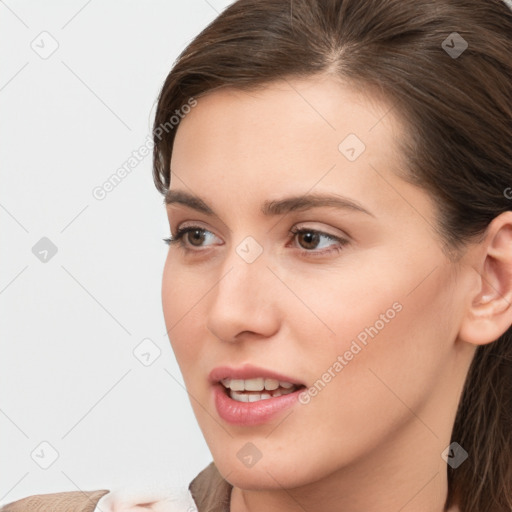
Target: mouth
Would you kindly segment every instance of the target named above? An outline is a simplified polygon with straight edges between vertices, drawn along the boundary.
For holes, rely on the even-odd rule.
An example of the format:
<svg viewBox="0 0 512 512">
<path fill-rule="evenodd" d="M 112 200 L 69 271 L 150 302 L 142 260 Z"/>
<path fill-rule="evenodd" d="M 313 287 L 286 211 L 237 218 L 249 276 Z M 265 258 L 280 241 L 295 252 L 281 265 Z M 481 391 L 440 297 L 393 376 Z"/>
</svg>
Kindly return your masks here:
<svg viewBox="0 0 512 512">
<path fill-rule="evenodd" d="M 271 378 L 259 377 L 248 379 L 241 379 L 225 378 L 220 381 L 225 390 L 227 395 L 233 400 L 240 402 L 255 402 L 275 398 L 293 393 L 299 389 L 306 387 L 289 382 Z"/>
<path fill-rule="evenodd" d="M 247 365 L 240 368 L 223 367 L 214 369 L 209 376 L 209 380 L 212 386 L 214 405 L 220 417 L 229 423 L 241 426 L 247 426 L 260 425 L 276 418 L 284 411 L 296 405 L 300 394 L 306 386 L 293 378 L 273 371 Z"/>
</svg>

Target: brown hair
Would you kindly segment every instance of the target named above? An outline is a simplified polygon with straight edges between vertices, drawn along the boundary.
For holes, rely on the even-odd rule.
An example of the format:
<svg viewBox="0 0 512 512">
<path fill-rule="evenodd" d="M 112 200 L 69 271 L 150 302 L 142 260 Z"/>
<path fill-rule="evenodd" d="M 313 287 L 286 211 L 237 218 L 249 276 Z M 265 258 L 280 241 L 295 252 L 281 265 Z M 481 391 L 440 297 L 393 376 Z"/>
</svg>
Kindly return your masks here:
<svg viewBox="0 0 512 512">
<path fill-rule="evenodd" d="M 482 236 L 491 220 L 512 207 L 512 164 L 512 12 L 502 0 L 295 0 L 239 0 L 227 8 L 194 39 L 179 56 L 165 82 L 159 96 L 154 125 L 153 179 L 158 190 L 164 194 L 170 186 L 170 159 L 177 126 L 168 120 L 193 98 L 222 87 L 249 89 L 283 78 L 303 78 L 322 73 L 333 74 L 363 90 L 371 87 L 383 93 L 405 124 L 408 137 L 398 142 L 409 173 L 403 178 L 428 190 L 436 202 L 438 230 L 445 247 L 454 256 L 468 241 Z M 448 468 L 449 489 L 446 508 L 457 502 L 462 512 L 510 512 L 512 507 L 512 331 L 511 326 L 497 341 L 477 348 L 466 379 L 451 437 L 469 453 L 469 458 L 457 469 Z M 459 56 L 449 49 L 460 48 L 453 41 L 464 39 L 468 46 Z"/>
</svg>

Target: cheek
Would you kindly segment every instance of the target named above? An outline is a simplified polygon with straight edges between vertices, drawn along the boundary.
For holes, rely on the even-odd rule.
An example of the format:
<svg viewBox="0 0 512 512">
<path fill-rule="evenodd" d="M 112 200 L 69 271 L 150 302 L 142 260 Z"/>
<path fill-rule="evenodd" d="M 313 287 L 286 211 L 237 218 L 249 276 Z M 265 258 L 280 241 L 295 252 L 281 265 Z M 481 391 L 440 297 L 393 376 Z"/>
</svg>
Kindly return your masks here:
<svg viewBox="0 0 512 512">
<path fill-rule="evenodd" d="M 341 424 L 346 434 L 357 439 L 362 429 L 361 418 L 387 418 L 388 424 L 371 422 L 365 427 L 375 435 L 379 429 L 386 429 L 409 413 L 401 401 L 413 409 L 425 401 L 440 378 L 452 338 L 456 335 L 455 324 L 451 318 L 452 295 L 447 284 L 449 277 L 439 269 L 417 287 L 428 271 L 398 272 L 395 267 L 394 272 L 390 269 L 374 272 L 368 280 L 372 286 L 362 285 L 356 278 L 346 275 L 337 282 L 333 280 L 317 294 L 308 293 L 308 305 L 322 321 L 307 313 L 309 320 L 301 325 L 311 327 L 295 332 L 294 337 L 301 341 L 301 357 L 310 361 L 310 406 L 317 409 L 319 415 L 324 408 L 340 420 L 324 427 L 338 429 Z M 303 282 L 302 294 L 308 287 L 307 280 Z"/>
<path fill-rule="evenodd" d="M 322 360 L 322 354 L 341 354 L 350 349 L 355 340 L 363 349 L 379 345 L 386 349 L 394 347 L 398 351 L 409 348 L 415 339 L 419 345 L 427 338 L 429 351 L 435 350 L 436 344 L 443 344 L 439 332 L 445 332 L 450 321 L 453 298 L 448 283 L 449 279 L 448 270 L 432 257 L 421 259 L 404 256 L 400 259 L 395 252 L 392 258 L 388 255 L 368 252 L 365 257 L 358 257 L 356 262 L 347 258 L 339 268 L 314 271 L 302 274 L 300 280 L 292 271 L 282 280 L 293 283 L 293 293 L 299 300 L 286 303 L 282 321 L 287 322 L 292 330 L 298 325 L 293 337 L 301 342 L 304 351 L 308 348 L 318 356 L 318 360 Z"/>
<path fill-rule="evenodd" d="M 348 262 L 346 266 L 306 273 L 298 279 L 290 274 L 286 282 L 293 282 L 294 300 L 287 303 L 284 315 L 292 330 L 299 325 L 293 336 L 303 345 L 303 349 L 311 350 L 320 361 L 323 355 L 332 359 L 333 354 L 341 354 L 350 349 L 353 340 L 357 340 L 362 347 L 369 345 L 369 340 L 379 337 L 403 314 L 404 289 L 408 287 L 407 278 L 403 275 L 393 275 L 389 269 L 377 269 L 375 264 L 370 265 L 362 262 L 355 266 Z"/>
<path fill-rule="evenodd" d="M 208 290 L 203 281 L 198 278 L 196 273 L 183 270 L 169 256 L 164 267 L 162 282 L 162 308 L 168 336 L 180 368 L 185 371 L 184 378 L 188 375 L 187 367 L 193 363 L 197 354 L 201 351 L 204 335 L 204 316 L 204 312 L 201 308 L 201 301 L 205 296 Z"/>
</svg>

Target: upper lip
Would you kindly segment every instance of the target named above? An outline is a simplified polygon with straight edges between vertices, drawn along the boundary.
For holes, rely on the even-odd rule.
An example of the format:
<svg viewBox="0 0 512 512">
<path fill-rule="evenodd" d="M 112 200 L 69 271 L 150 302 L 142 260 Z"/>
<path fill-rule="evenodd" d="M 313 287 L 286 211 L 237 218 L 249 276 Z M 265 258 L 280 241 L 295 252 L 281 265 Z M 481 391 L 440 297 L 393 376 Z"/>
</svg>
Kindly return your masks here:
<svg viewBox="0 0 512 512">
<path fill-rule="evenodd" d="M 278 381 L 291 383 L 299 386 L 303 385 L 303 383 L 291 377 L 272 370 L 247 364 L 240 367 L 221 366 L 213 369 L 208 376 L 208 380 L 213 383 L 217 383 L 226 378 L 237 379 L 242 379 L 242 380 L 260 377 L 278 380 Z"/>
</svg>

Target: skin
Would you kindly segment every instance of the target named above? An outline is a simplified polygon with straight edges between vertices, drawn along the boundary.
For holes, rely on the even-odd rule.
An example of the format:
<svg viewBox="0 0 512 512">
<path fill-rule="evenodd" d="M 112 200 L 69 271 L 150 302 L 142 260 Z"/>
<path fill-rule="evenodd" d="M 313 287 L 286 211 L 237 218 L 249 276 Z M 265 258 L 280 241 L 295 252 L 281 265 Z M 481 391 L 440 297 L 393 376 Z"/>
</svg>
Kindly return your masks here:
<svg viewBox="0 0 512 512">
<path fill-rule="evenodd" d="M 219 219 L 178 203 L 166 205 L 171 233 L 193 224 L 205 230 L 198 241 L 185 234 L 184 242 L 189 251 L 171 244 L 163 273 L 162 298 L 166 327 L 198 421 L 220 473 L 233 485 L 231 512 L 259 511 L 443 512 L 447 491 L 447 465 L 440 455 L 450 443 L 450 435 L 464 380 L 477 345 L 492 342 L 512 324 L 510 283 L 512 279 L 510 211 L 495 219 L 483 241 L 469 246 L 458 264 L 449 261 L 434 230 L 437 213 L 429 193 L 402 180 L 395 171 L 404 168 L 395 142 L 406 133 L 384 99 L 357 91 L 329 76 L 317 76 L 306 79 L 279 81 L 251 93 L 227 88 L 204 95 L 178 127 L 171 164 L 171 188 L 197 195 L 219 215 Z M 223 365 L 241 366 L 247 363 L 271 369 L 313 386 L 365 328 L 372 325 L 396 302 L 403 307 L 307 405 L 298 404 L 263 426 L 233 426 L 219 417 L 207 377 L 212 368 Z M 358 202 L 373 215 L 353 210 L 322 207 L 266 218 L 259 210 L 264 201 L 311 193 L 334 193 Z M 352 163 L 337 148 L 350 132 L 357 135 L 367 147 Z M 249 264 L 235 250 L 248 235 L 256 239 L 264 252 Z M 261 452 L 261 459 L 250 468 L 241 463 L 236 453 L 249 441 Z M 343 246 L 323 235 L 316 240 L 288 233 L 294 227 L 308 228 L 348 240 Z"/>
</svg>

